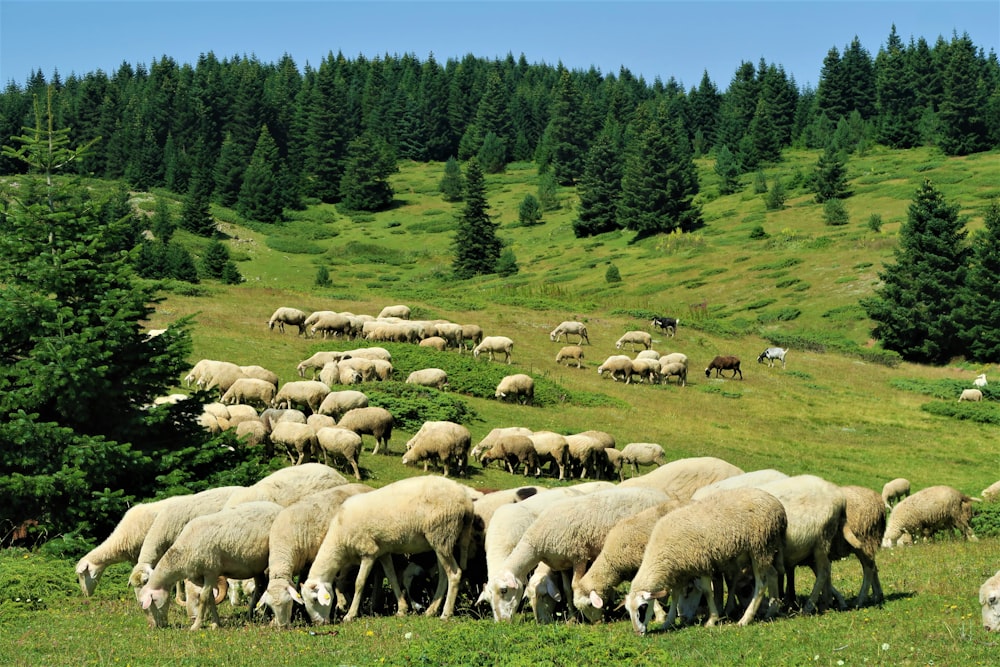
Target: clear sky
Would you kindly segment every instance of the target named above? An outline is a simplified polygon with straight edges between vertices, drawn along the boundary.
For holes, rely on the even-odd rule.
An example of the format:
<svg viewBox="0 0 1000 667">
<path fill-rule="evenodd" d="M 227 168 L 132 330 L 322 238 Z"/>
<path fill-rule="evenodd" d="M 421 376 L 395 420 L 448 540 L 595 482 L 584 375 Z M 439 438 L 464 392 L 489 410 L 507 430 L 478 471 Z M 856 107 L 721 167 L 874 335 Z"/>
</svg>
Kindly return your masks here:
<svg viewBox="0 0 1000 667">
<path fill-rule="evenodd" d="M 781 64 L 800 86 L 817 84 L 823 59 L 832 46 L 842 51 L 856 36 L 874 58 L 894 25 L 904 42 L 922 37 L 933 44 L 939 36 L 968 33 L 975 45 L 1000 54 L 1000 0 L 923 0 L 698 0 L 463 0 L 440 1 L 258 0 L 0 0 L 0 86 L 12 81 L 23 85 L 32 71 L 81 75 L 100 69 L 111 75 L 123 62 L 147 64 L 167 54 L 179 63 L 195 64 L 199 55 L 211 51 L 219 58 L 252 54 L 264 62 L 274 62 L 287 52 L 299 66 L 317 65 L 328 52 L 342 52 L 346 57 L 412 54 L 423 62 L 431 53 L 440 64 L 469 54 L 488 59 L 524 55 L 529 63 L 562 64 L 571 69 L 598 68 L 603 74 L 617 74 L 622 66 L 649 82 L 673 77 L 687 88 L 698 85 L 704 71 L 725 91 L 741 61 Z"/>
</svg>

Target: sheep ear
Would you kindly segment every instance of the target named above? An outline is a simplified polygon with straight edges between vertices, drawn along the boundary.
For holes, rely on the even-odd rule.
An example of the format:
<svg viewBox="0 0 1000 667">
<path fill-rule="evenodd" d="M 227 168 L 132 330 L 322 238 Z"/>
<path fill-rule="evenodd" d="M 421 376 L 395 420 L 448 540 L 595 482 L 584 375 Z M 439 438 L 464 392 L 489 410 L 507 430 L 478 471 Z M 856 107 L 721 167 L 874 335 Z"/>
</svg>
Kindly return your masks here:
<svg viewBox="0 0 1000 667">
<path fill-rule="evenodd" d="M 332 603 L 332 597 L 331 593 L 324 584 L 320 584 L 317 588 L 317 598 L 320 603 L 325 606 L 330 606 Z"/>
<path fill-rule="evenodd" d="M 508 570 L 501 575 L 498 581 L 499 585 L 508 588 L 517 588 L 519 584 L 515 576 L 512 572 Z"/>
<path fill-rule="evenodd" d="M 303 598 L 293 585 L 289 585 L 287 589 L 293 601 L 303 605 L 305 604 Z"/>
<path fill-rule="evenodd" d="M 668 590 L 660 590 L 655 592 L 644 592 L 645 597 L 646 595 L 646 600 L 653 599 L 662 599 L 668 595 Z"/>
<path fill-rule="evenodd" d="M 551 578 L 546 577 L 545 581 L 546 589 L 547 594 L 551 597 L 558 602 L 562 602 L 562 596 L 561 592 L 551 579 Z"/>
<path fill-rule="evenodd" d="M 600 595 L 595 591 L 591 591 L 589 595 L 589 599 L 592 606 L 596 609 L 603 609 L 603 601 Z"/>
<path fill-rule="evenodd" d="M 487 595 L 487 590 L 485 586 L 481 592 L 475 603 L 477 605 L 489 601 Z"/>
<path fill-rule="evenodd" d="M 153 599 L 152 591 L 146 588 L 144 588 L 140 593 L 140 603 L 143 610 L 147 610 L 152 605 Z"/>
<path fill-rule="evenodd" d="M 263 609 L 265 605 L 270 604 L 271 600 L 271 597 L 268 592 L 265 592 L 260 598 L 255 606 L 255 610 L 259 611 Z"/>
</svg>

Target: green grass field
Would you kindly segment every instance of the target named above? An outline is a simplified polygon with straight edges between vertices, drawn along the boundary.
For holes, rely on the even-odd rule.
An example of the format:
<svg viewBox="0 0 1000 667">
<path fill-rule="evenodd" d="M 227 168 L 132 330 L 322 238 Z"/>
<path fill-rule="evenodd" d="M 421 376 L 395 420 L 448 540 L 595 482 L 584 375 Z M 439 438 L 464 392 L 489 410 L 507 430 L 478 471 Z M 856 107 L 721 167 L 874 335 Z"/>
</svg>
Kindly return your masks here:
<svg viewBox="0 0 1000 667">
<path fill-rule="evenodd" d="M 957 361 L 945 367 L 874 363 L 868 338 L 871 326 L 857 300 L 873 291 L 919 183 L 929 177 L 978 229 L 988 200 L 1000 196 L 1000 161 L 995 153 L 948 159 L 930 148 L 904 152 L 875 149 L 848 164 L 854 196 L 846 201 L 850 225 L 825 227 L 821 207 L 797 184 L 814 168 L 817 152 L 792 152 L 766 175 L 781 179 L 788 193 L 785 210 L 767 212 L 761 194 L 717 197 L 711 161 L 699 162 L 705 227 L 693 234 L 654 237 L 635 244 L 626 232 L 576 240 L 571 231 L 577 201 L 571 189 L 559 192 L 562 206 L 531 228 L 517 225 L 517 204 L 538 185 L 532 164 L 518 164 L 487 180 L 491 209 L 521 268 L 512 278 L 486 277 L 460 282 L 450 280 L 450 239 L 460 205 L 447 204 L 436 193 L 443 166 L 406 163 L 393 180 L 398 206 L 376 215 L 348 216 L 329 206 L 312 206 L 278 227 L 243 226 L 231 211 L 216 210 L 246 283 L 174 288 L 157 307 L 151 329 L 194 313 L 194 360 L 209 357 L 271 368 L 285 381 L 296 379 L 295 365 L 316 351 L 343 345 L 268 331 L 265 322 L 278 305 L 376 314 L 384 305 L 407 303 L 419 319 L 444 318 L 516 340 L 512 366 L 392 345 L 397 376 L 434 364 L 459 377 L 491 378 L 526 371 L 545 385 L 538 406 L 519 406 L 452 392 L 468 406 L 474 442 L 496 426 L 518 425 L 567 433 L 600 428 L 619 442 L 660 442 L 672 458 L 715 455 L 746 469 L 773 468 L 878 489 L 891 477 L 907 477 L 915 489 L 946 483 L 974 496 L 1000 477 L 997 400 L 957 405 L 957 394 L 982 372 L 1000 384 L 998 368 Z M 1000 542 L 993 536 L 971 544 L 947 537 L 928 544 L 882 552 L 878 558 L 887 600 L 882 607 L 778 620 L 748 627 L 695 628 L 635 638 L 628 623 L 535 625 L 531 621 L 499 626 L 468 605 L 457 619 L 363 618 L 351 624 L 280 632 L 251 623 L 232 609 L 223 630 L 188 634 L 178 611 L 169 631 L 149 631 L 125 582 L 128 567 L 108 572 L 94 599 L 83 599 L 76 588 L 71 561 L 12 551 L 0 555 L 0 663 L 20 665 L 271 664 L 498 664 L 571 665 L 615 662 L 701 664 L 996 664 L 997 640 L 981 631 L 977 587 L 1000 566 Z M 624 330 L 650 330 L 658 352 L 682 351 L 692 360 L 688 386 L 625 385 L 600 378 L 595 371 Z M 548 331 L 565 319 L 582 319 L 591 330 L 585 369 L 556 365 Z M 377 486 L 421 472 L 398 462 L 411 431 L 397 430 L 388 457 L 361 456 L 367 483 Z M 706 378 L 703 370 L 714 354 L 735 354 L 743 359 L 744 380 Z M 789 351 L 786 369 L 754 363 L 770 340 L 808 342 Z M 479 489 L 522 484 L 522 478 L 475 466 L 466 482 Z M 857 591 L 861 570 L 854 560 L 835 564 L 835 584 L 848 595 Z M 652 332 L 647 314 L 679 316 L 681 324 L 674 339 Z M 327 266 L 333 285 L 320 289 L 314 285 L 318 267 Z M 610 263 L 620 270 L 621 283 L 604 281 Z M 878 234 L 867 226 L 873 212 L 884 221 Z M 177 234 L 197 252 L 198 240 Z M 758 225 L 768 237 L 749 238 Z"/>
</svg>

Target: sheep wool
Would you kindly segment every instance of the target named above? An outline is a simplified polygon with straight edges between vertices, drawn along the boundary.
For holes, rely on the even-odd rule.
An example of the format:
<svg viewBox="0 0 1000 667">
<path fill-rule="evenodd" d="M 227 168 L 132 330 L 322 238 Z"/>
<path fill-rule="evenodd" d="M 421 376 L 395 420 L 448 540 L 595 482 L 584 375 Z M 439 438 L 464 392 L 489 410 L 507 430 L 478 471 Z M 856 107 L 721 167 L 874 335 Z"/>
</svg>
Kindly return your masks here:
<svg viewBox="0 0 1000 667">
<path fill-rule="evenodd" d="M 627 487 L 640 486 L 654 488 L 686 500 L 690 498 L 698 488 L 727 478 L 742 474 L 743 470 L 721 459 L 713 457 L 693 457 L 673 461 L 645 474 L 623 481 L 620 486 Z"/>
<path fill-rule="evenodd" d="M 897 505 L 890 514 L 883 542 L 883 547 L 894 547 L 902 541 L 912 541 L 915 537 L 921 535 L 928 537 L 939 530 L 959 529 L 968 541 L 978 541 L 970 525 L 972 513 L 972 499 L 955 488 L 939 485 L 923 489 L 906 498 Z"/>
<path fill-rule="evenodd" d="M 347 480 L 337 471 L 321 463 L 306 463 L 299 466 L 291 466 L 277 470 L 251 486 L 234 493 L 225 504 L 225 508 L 231 508 L 243 503 L 255 501 L 270 501 L 286 507 L 307 495 L 324 489 L 346 484 Z"/>
</svg>

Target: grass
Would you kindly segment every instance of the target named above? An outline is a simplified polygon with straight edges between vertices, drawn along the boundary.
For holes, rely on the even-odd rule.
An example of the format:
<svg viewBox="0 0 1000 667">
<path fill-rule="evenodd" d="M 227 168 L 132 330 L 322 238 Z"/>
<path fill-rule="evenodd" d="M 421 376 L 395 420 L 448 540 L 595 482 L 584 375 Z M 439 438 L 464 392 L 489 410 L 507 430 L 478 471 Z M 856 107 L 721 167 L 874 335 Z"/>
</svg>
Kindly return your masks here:
<svg viewBox="0 0 1000 667">
<path fill-rule="evenodd" d="M 158 306 L 148 326 L 157 329 L 184 315 L 195 314 L 193 362 L 204 357 L 270 367 L 285 381 L 297 379 L 296 364 L 318 350 L 352 346 L 268 332 L 265 322 L 278 305 L 376 314 L 385 304 L 408 303 L 417 317 L 479 324 L 490 334 L 508 335 L 516 341 L 512 366 L 404 346 L 392 347 L 399 377 L 426 365 L 447 368 L 454 378 L 449 400 L 460 402 L 475 442 L 496 426 L 519 425 L 568 433 L 594 428 L 610 432 L 619 442 L 648 441 L 661 443 L 671 458 L 716 455 L 746 469 L 772 468 L 876 488 L 897 475 L 909 478 L 915 489 L 946 483 L 974 496 L 1000 476 L 995 397 L 976 405 L 955 403 L 958 388 L 997 368 L 958 361 L 942 368 L 888 361 L 868 341 L 871 325 L 857 301 L 876 287 L 878 272 L 891 255 L 910 200 L 923 178 L 931 178 L 977 230 L 989 198 L 999 196 L 1000 164 L 995 153 L 948 159 L 930 148 L 903 152 L 876 149 L 848 163 L 854 196 L 846 201 L 851 224 L 835 229 L 823 225 L 821 208 L 792 178 L 814 167 L 817 153 L 795 150 L 766 174 L 786 184 L 788 201 L 781 211 L 767 211 L 760 195 L 717 196 L 712 162 L 699 161 L 705 227 L 691 234 L 662 236 L 631 243 L 631 233 L 616 232 L 585 240 L 572 237 L 577 201 L 572 189 L 560 190 L 561 207 L 532 227 L 517 226 L 517 204 L 538 186 L 532 165 L 516 164 L 486 182 L 492 212 L 522 269 L 515 276 L 450 280 L 451 235 L 459 208 L 435 195 L 443 166 L 404 163 L 393 181 L 402 204 L 384 213 L 351 217 L 328 206 L 314 206 L 278 226 L 243 226 L 232 211 L 218 211 L 245 284 L 172 290 Z M 456 620 L 367 616 L 352 624 L 278 632 L 251 622 L 225 605 L 226 626 L 218 632 L 187 633 L 176 613 L 171 631 L 149 632 L 125 583 L 129 567 L 111 567 L 93 599 L 82 599 L 75 587 L 72 558 L 11 551 L 0 554 L 0 662 L 15 665 L 203 664 L 208 660 L 231 664 L 592 664 L 616 662 L 703 664 L 820 664 L 994 664 L 997 644 L 980 629 L 976 591 L 998 567 L 996 536 L 972 544 L 949 539 L 879 554 L 885 606 L 742 627 L 696 628 L 638 638 L 625 622 L 537 627 L 531 621 L 498 626 L 465 603 Z M 650 330 L 659 352 L 682 351 L 692 360 L 687 386 L 621 385 L 594 373 L 624 330 Z M 584 369 L 556 365 L 548 331 L 565 319 L 584 320 L 591 334 Z M 380 486 L 420 472 L 398 462 L 417 420 L 393 433 L 390 456 L 360 458 L 366 482 Z M 509 372 L 529 372 L 539 383 L 539 406 L 500 404 L 488 389 Z M 702 370 L 715 353 L 741 356 L 745 381 L 707 379 Z M 524 479 L 474 465 L 467 483 L 476 488 L 507 488 Z M 772 342 L 791 347 L 785 370 L 752 362 Z M 861 579 L 856 561 L 835 564 L 836 585 L 850 596 Z M 678 316 L 682 323 L 673 339 L 650 329 L 649 314 Z M 623 282 L 611 286 L 604 280 L 609 262 L 618 266 Z M 330 287 L 313 285 L 320 264 L 330 271 Z M 875 211 L 884 219 L 880 234 L 867 229 L 867 219 Z M 769 238 L 750 241 L 749 232 L 759 223 Z M 205 246 L 179 232 L 195 253 Z M 362 387 L 376 397 L 379 386 Z"/>
</svg>

